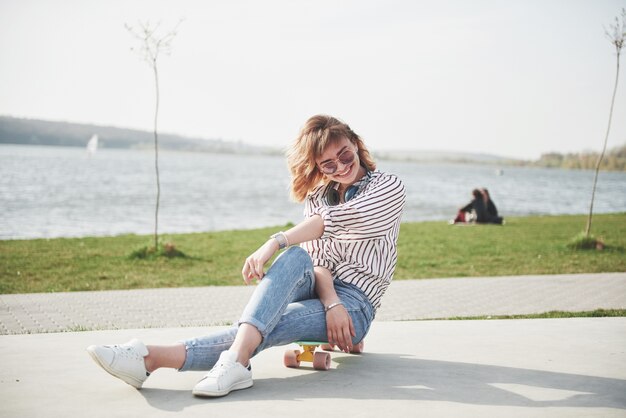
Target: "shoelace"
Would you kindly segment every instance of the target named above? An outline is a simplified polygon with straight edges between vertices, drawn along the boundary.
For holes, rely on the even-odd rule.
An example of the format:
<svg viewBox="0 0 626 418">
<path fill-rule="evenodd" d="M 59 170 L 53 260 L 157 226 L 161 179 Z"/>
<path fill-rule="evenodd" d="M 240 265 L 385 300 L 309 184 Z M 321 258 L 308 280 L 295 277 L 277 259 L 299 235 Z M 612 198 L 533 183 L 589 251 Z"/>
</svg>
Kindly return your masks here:
<svg viewBox="0 0 626 418">
<path fill-rule="evenodd" d="M 225 375 L 227 371 L 231 370 L 235 364 L 235 362 L 222 362 L 218 364 L 217 364 L 209 371 L 205 377 L 219 377 Z"/>
<path fill-rule="evenodd" d="M 142 358 L 132 346 L 128 346 L 118 345 L 117 344 L 112 346 L 106 346 L 113 350 L 116 354 L 118 354 L 123 357 L 132 359 L 137 360 Z"/>
<path fill-rule="evenodd" d="M 236 367 L 236 362 L 222 362 L 215 365 L 203 378 L 212 377 L 219 377 L 225 375 L 229 371 Z M 249 371 L 251 371 L 251 363 L 245 368 Z"/>
<path fill-rule="evenodd" d="M 116 345 L 108 347 L 114 350 L 116 354 L 118 354 L 123 357 L 132 359 L 133 360 L 143 360 L 143 358 L 132 346 Z M 146 369 L 146 377 L 149 377 L 151 374 Z"/>
</svg>

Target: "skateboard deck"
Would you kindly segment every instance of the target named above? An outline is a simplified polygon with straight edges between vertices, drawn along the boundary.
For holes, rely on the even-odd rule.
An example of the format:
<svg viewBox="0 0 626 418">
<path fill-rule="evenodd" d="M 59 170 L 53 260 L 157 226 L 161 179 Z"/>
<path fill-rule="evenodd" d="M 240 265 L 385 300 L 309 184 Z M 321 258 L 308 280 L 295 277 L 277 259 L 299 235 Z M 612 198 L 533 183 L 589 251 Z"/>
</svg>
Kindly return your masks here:
<svg viewBox="0 0 626 418">
<path fill-rule="evenodd" d="M 334 346 L 324 341 L 296 341 L 295 343 L 299 345 L 301 349 L 289 349 L 284 352 L 284 366 L 292 368 L 296 368 L 300 367 L 301 362 L 312 362 L 314 370 L 329 370 L 331 363 L 331 355 L 329 351 L 334 351 Z M 351 352 L 355 354 L 363 352 L 364 343 L 362 341 L 354 346 Z M 319 346 L 323 351 L 316 350 Z"/>
</svg>

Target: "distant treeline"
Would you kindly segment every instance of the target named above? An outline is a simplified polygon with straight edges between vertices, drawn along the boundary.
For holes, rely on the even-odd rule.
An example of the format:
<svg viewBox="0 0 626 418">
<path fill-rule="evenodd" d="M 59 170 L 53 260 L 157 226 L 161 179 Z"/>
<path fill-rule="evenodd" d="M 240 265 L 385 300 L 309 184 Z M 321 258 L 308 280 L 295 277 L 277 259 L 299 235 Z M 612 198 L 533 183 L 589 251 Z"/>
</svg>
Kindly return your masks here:
<svg viewBox="0 0 626 418">
<path fill-rule="evenodd" d="M 97 134 L 99 139 L 99 146 L 103 148 L 146 148 L 153 147 L 154 141 L 152 132 L 96 125 L 17 118 L 0 116 L 0 144 L 12 144 L 85 147 L 92 135 Z M 274 149 L 253 146 L 240 142 L 212 139 L 190 138 L 172 134 L 160 133 L 158 137 L 160 148 L 167 149 L 201 151 L 223 153 L 274 153 Z"/>
<path fill-rule="evenodd" d="M 524 164 L 534 166 L 573 169 L 595 169 L 600 154 L 596 152 L 589 152 L 561 154 L 555 152 L 542 154 L 539 160 L 534 161 Z M 606 171 L 626 171 L 626 144 L 606 151 L 600 169 Z"/>
<path fill-rule="evenodd" d="M 99 138 L 99 146 L 105 148 L 153 148 L 153 136 L 152 132 L 105 126 L 17 118 L 0 116 L 0 144 L 12 144 L 85 147 L 92 135 L 97 134 Z M 376 158 L 415 162 L 434 161 L 454 163 L 473 163 L 499 165 L 530 166 L 576 169 L 595 169 L 599 153 L 590 152 L 564 154 L 548 153 L 542 155 L 539 160 L 532 161 L 512 160 L 492 155 L 463 153 L 416 151 L 375 152 Z M 191 138 L 162 132 L 159 136 L 159 144 L 162 149 L 244 154 L 283 154 L 276 148 L 255 146 L 239 142 L 216 139 Z M 600 169 L 610 171 L 626 171 L 626 144 L 609 150 L 605 155 Z"/>
</svg>

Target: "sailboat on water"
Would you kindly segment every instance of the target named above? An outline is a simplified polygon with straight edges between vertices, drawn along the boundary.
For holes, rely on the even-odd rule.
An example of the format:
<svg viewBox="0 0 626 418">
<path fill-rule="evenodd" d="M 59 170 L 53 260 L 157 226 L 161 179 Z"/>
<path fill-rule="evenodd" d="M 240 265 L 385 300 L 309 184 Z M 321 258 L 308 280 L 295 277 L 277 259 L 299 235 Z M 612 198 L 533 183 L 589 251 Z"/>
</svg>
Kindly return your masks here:
<svg viewBox="0 0 626 418">
<path fill-rule="evenodd" d="M 87 152 L 90 156 L 95 154 L 98 148 L 98 135 L 94 133 L 90 139 L 87 144 Z"/>
</svg>

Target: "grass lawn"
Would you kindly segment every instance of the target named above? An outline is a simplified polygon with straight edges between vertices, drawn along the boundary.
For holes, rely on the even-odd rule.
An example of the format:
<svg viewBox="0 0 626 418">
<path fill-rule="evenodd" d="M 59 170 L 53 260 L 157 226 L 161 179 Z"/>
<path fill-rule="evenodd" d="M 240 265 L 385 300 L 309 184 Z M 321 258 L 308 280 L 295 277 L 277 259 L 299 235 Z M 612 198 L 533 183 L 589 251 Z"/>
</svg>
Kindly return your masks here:
<svg viewBox="0 0 626 418">
<path fill-rule="evenodd" d="M 586 224 L 586 216 L 549 216 L 506 218 L 506 225 L 452 226 L 434 222 L 404 224 L 400 234 L 399 259 L 395 279 L 418 278 L 492 276 L 626 271 L 626 213 L 605 215 L 593 215 L 592 234 L 604 240 L 608 247 L 604 251 L 570 249 L 566 245 L 583 230 Z"/>
<path fill-rule="evenodd" d="M 151 244 L 151 236 L 128 235 L 113 237 L 0 241 L 0 293 L 20 293 L 220 285 L 241 285 L 242 281 L 240 272 L 244 259 L 266 240 L 269 235 L 285 227 L 263 228 L 264 229 L 169 235 L 162 237 L 162 242 L 171 242 L 186 254 L 186 258 L 143 260 L 132 259 L 128 256 L 137 248 Z M 626 213 L 602 215 L 594 215 L 593 234 L 604 239 L 607 246 L 603 251 L 587 250 L 571 250 L 565 245 L 585 227 L 585 216 L 551 216 L 508 218 L 505 226 L 451 226 L 443 222 L 406 223 L 402 225 L 399 243 L 399 258 L 395 279 L 599 272 L 626 271 Z"/>
<path fill-rule="evenodd" d="M 454 317 L 430 319 L 422 319 L 422 321 L 445 320 L 491 320 L 514 319 L 553 319 L 576 318 L 614 317 L 622 317 L 626 316 L 626 309 L 597 309 L 593 311 L 578 311 L 574 312 L 566 311 L 554 311 L 532 314 L 506 315 L 473 316 L 471 317 Z"/>
</svg>

